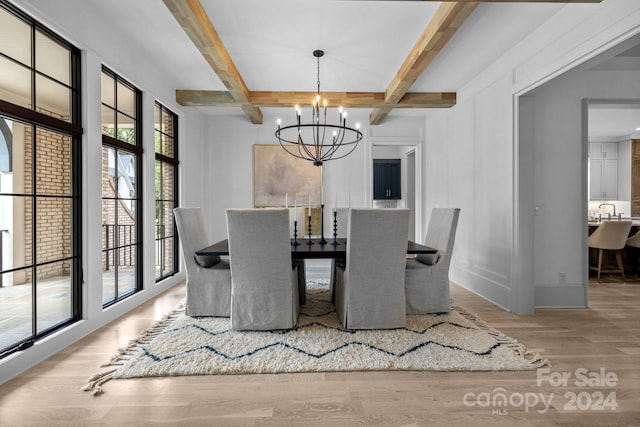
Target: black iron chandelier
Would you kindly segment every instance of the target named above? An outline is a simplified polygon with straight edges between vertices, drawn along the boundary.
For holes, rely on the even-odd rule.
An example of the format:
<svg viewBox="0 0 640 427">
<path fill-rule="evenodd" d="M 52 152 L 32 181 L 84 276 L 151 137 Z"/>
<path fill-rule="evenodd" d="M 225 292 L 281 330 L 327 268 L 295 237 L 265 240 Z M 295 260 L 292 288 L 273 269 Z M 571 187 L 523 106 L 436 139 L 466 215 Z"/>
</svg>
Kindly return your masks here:
<svg viewBox="0 0 640 427">
<path fill-rule="evenodd" d="M 327 101 L 322 99 L 320 93 L 320 59 L 325 53 L 321 50 L 314 50 L 313 54 L 317 59 L 317 96 L 312 102 L 312 118 L 311 123 L 302 123 L 302 109 L 296 105 L 295 110 L 297 123 L 282 127 L 280 119 L 278 119 L 278 128 L 274 134 L 282 147 L 291 155 L 308 161 L 312 161 L 315 166 L 321 166 L 325 161 L 343 158 L 355 150 L 357 144 L 363 137 L 358 124 L 353 128 L 347 126 L 347 113 L 340 107 L 338 111 L 338 119 L 336 124 L 327 123 Z M 324 142 L 328 133 L 332 137 Z"/>
</svg>

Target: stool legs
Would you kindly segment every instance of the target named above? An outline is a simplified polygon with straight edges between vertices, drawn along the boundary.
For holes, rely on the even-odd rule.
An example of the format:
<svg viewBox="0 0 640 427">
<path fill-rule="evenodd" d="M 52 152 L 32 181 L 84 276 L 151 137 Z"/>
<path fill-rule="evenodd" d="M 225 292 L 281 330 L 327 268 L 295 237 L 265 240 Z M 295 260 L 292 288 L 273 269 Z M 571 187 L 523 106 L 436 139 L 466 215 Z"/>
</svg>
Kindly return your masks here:
<svg viewBox="0 0 640 427">
<path fill-rule="evenodd" d="M 598 257 L 597 276 L 597 282 L 600 282 L 601 269 L 603 254 L 604 250 L 603 249 L 599 249 L 598 252 Z"/>
<path fill-rule="evenodd" d="M 598 253 L 597 268 L 591 267 L 590 268 L 597 271 L 597 281 L 600 282 L 601 272 L 614 273 L 621 273 L 623 282 L 626 282 L 626 278 L 622 261 L 621 252 L 620 250 L 614 250 L 614 252 L 618 268 L 616 269 L 602 270 L 602 264 L 603 256 L 605 249 L 598 249 Z"/>
<path fill-rule="evenodd" d="M 626 278 L 625 276 L 624 269 L 621 256 L 621 251 L 616 249 L 615 254 L 618 266 L 618 268 L 622 276 L 623 282 L 626 282 Z"/>
</svg>

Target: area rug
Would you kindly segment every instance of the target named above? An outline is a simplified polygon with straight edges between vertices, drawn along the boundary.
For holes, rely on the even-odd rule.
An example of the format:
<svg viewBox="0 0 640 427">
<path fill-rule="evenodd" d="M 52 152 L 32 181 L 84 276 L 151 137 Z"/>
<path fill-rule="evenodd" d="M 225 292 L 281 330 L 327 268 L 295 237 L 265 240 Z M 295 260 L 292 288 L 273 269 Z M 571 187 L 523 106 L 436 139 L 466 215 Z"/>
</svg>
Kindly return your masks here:
<svg viewBox="0 0 640 427">
<path fill-rule="evenodd" d="M 548 361 L 529 351 L 515 340 L 490 327 L 475 315 L 453 305 L 451 313 L 434 315 L 408 315 L 405 328 L 389 330 L 349 330 L 343 328 L 336 315 L 328 286 L 320 282 L 309 282 L 307 303 L 302 305 L 296 328 L 290 331 L 244 332 L 231 331 L 229 318 L 185 316 L 183 307 L 179 307 L 125 348 L 119 350 L 116 355 L 102 366 L 113 369 L 92 376 L 82 389 L 97 395 L 103 392 L 102 384 L 112 379 L 196 375 L 288 373 L 299 372 L 395 370 L 472 371 L 531 370 L 546 365 Z"/>
</svg>

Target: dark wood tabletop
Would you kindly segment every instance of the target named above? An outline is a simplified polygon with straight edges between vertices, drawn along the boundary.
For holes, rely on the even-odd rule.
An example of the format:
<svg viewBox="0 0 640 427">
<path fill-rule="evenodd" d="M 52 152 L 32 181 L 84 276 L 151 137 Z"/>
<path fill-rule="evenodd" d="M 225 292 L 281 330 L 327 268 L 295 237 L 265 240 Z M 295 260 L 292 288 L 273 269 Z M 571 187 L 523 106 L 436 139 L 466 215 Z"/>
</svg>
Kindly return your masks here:
<svg viewBox="0 0 640 427">
<path fill-rule="evenodd" d="M 339 245 L 331 245 L 332 239 L 327 244 L 319 244 L 317 239 L 312 240 L 313 244 L 308 246 L 307 240 L 298 240 L 299 245 L 291 245 L 291 249 L 292 259 L 342 259 L 346 258 L 346 239 L 341 238 L 337 239 Z M 210 255 L 229 256 L 228 241 L 229 240 L 225 239 L 200 250 L 196 251 L 196 255 Z M 408 241 L 407 254 L 429 254 L 436 253 L 437 250 L 420 244 L 413 241 Z"/>
</svg>

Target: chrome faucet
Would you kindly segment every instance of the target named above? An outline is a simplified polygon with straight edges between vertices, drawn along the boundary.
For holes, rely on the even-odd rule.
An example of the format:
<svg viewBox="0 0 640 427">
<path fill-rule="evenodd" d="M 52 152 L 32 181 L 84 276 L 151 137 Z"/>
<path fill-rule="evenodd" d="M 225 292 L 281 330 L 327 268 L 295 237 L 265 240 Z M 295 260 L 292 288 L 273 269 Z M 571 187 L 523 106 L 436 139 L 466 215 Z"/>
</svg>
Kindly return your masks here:
<svg viewBox="0 0 640 427">
<path fill-rule="evenodd" d="M 599 205 L 599 209 L 600 208 L 603 206 L 612 206 L 613 208 L 613 216 L 616 216 L 616 208 L 615 204 L 609 203 L 603 203 Z"/>
</svg>

